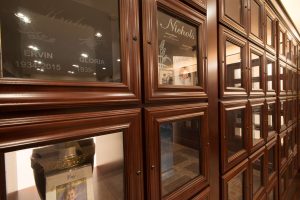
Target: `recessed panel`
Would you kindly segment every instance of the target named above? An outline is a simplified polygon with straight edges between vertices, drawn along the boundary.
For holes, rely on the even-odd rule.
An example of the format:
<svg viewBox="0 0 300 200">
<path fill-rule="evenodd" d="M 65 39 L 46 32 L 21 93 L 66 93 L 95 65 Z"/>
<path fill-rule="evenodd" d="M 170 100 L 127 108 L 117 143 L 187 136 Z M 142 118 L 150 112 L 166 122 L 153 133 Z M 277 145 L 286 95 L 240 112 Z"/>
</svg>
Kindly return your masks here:
<svg viewBox="0 0 300 200">
<path fill-rule="evenodd" d="M 267 15 L 266 22 L 266 31 L 267 45 L 268 45 L 273 47 L 274 45 L 274 36 L 273 23 L 272 19 L 268 16 Z"/>
<path fill-rule="evenodd" d="M 232 19 L 234 21 L 238 23 L 239 24 L 243 24 L 242 21 L 243 20 L 242 13 L 242 6 L 243 8 L 242 0 L 225 0 L 225 5 L 224 3 L 225 9 L 225 15 Z"/>
<path fill-rule="evenodd" d="M 260 6 L 255 0 L 251 0 L 251 33 L 252 33 L 259 38 L 261 37 L 261 26 L 260 28 L 261 21 Z"/>
<path fill-rule="evenodd" d="M 158 49 L 158 84 L 161 85 L 193 86 L 199 86 L 198 73 L 198 55 L 199 51 L 198 42 L 198 35 L 197 26 L 190 23 L 175 16 L 168 14 L 165 12 L 159 10 L 157 11 Z"/>
<path fill-rule="evenodd" d="M 16 1 L 2 2 L 0 7 L 1 25 L 2 60 L 4 77 L 13 78 L 36 79 L 59 81 L 109 82 L 121 82 L 121 65 L 122 59 L 120 55 L 120 33 L 119 0 L 113 0 L 109 1 L 103 0 L 63 1 L 55 1 L 49 0 L 39 1 L 30 0 L 26 1 Z"/>
</svg>

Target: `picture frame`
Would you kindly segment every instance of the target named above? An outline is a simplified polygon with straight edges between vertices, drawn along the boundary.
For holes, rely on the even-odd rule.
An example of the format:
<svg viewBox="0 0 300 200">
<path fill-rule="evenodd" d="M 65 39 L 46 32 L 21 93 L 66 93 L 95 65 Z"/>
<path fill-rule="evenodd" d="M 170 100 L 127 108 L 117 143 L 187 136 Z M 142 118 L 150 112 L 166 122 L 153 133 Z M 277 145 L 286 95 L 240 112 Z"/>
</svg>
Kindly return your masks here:
<svg viewBox="0 0 300 200">
<path fill-rule="evenodd" d="M 74 168 L 64 171 L 58 173 L 50 174 L 46 176 L 46 200 L 94 200 L 93 189 L 92 166 L 90 165 L 86 165 Z"/>
</svg>

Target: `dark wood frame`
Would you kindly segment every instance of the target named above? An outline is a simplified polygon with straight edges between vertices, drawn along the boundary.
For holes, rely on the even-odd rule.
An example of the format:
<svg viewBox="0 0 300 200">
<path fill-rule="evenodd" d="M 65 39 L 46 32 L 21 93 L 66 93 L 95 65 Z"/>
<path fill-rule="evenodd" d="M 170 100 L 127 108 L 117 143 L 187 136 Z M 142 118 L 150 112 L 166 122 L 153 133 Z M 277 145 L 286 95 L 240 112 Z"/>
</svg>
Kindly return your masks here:
<svg viewBox="0 0 300 200">
<path fill-rule="evenodd" d="M 267 200 L 268 198 L 268 196 L 272 190 L 274 190 L 275 200 L 278 200 L 278 181 L 277 176 L 272 182 L 267 185 L 266 191 L 267 195 Z"/>
<path fill-rule="evenodd" d="M 0 145 L 0 158 L 3 158 L 5 153 L 22 149 L 29 148 L 74 140 L 113 133 L 123 131 L 124 149 L 124 162 L 126 163 L 124 167 L 124 183 L 125 199 L 132 199 L 139 200 L 144 199 L 143 186 L 143 173 L 142 146 L 141 123 L 141 114 L 140 109 L 126 109 L 124 110 L 118 110 L 69 114 L 62 113 L 58 114 L 40 116 L 40 115 L 29 117 L 18 117 L 3 121 L 0 125 L 0 132 L 1 136 Z M 1 199 L 6 199 L 5 176 L 1 176 L 0 182 L 3 187 L 0 188 Z M 1 170 L 5 168 L 3 159 L 0 166 Z"/>
<path fill-rule="evenodd" d="M 206 13 L 207 5 L 207 0 L 180 0 L 183 1 L 196 8 L 200 10 L 201 10 L 201 11 Z"/>
<path fill-rule="evenodd" d="M 281 60 L 286 62 L 286 43 L 285 45 L 286 41 L 286 29 L 283 25 L 282 22 L 278 21 L 277 24 L 277 54 L 279 58 L 280 60 L 281 58 Z M 283 34 L 283 54 L 280 53 L 280 32 L 284 33 Z"/>
<path fill-rule="evenodd" d="M 265 96 L 265 74 L 265 54 L 264 50 L 250 43 L 249 45 L 248 58 L 248 70 L 249 68 L 248 77 L 248 87 L 249 95 L 252 96 Z M 260 88 L 262 89 L 257 90 L 253 90 L 252 87 L 252 68 L 251 64 L 252 60 L 252 56 L 251 55 L 252 53 L 260 57 L 260 77 L 261 79 L 260 84 Z"/>
<path fill-rule="evenodd" d="M 276 137 L 272 140 L 266 144 L 266 161 L 268 161 L 269 157 L 269 152 L 273 147 L 274 149 L 274 159 L 275 163 L 274 164 L 275 170 L 276 171 L 271 174 L 269 173 L 268 166 L 268 162 L 266 162 L 266 168 L 267 174 L 266 172 L 267 185 L 269 185 L 268 183 L 274 182 L 272 181 L 276 179 L 277 179 L 278 175 L 278 149 L 277 138 L 277 134 Z"/>
<path fill-rule="evenodd" d="M 162 199 L 167 200 L 177 200 L 189 199 L 198 193 L 209 184 L 209 179 L 208 175 L 209 167 L 209 155 L 208 148 L 209 150 L 208 133 L 208 109 L 206 103 L 201 103 L 199 104 L 177 105 L 171 106 L 155 107 L 145 108 L 146 130 L 146 142 L 147 178 L 148 182 L 147 189 L 147 199 L 156 200 Z M 200 135 L 201 149 L 201 155 L 202 159 L 200 165 L 200 170 L 202 175 L 195 178 L 176 190 L 166 196 L 162 197 L 161 192 L 161 183 L 160 160 L 159 127 L 161 123 L 170 122 L 181 120 L 194 118 L 198 116 L 201 121 L 201 131 Z"/>
<path fill-rule="evenodd" d="M 121 63 L 122 79 L 122 83 L 88 82 L 65 82 L 15 78 L 0 78 L 0 88 L 2 92 L 0 99 L 0 105 L 1 109 L 28 109 L 60 107 L 69 107 L 90 105 L 113 104 L 135 104 L 139 103 L 141 98 L 140 85 L 140 56 L 139 52 L 140 48 L 139 39 L 139 25 L 138 4 L 138 0 L 120 0 L 120 40 L 122 64 Z"/>
<path fill-rule="evenodd" d="M 265 23 L 264 22 L 265 18 L 264 13 L 265 7 L 264 9 L 264 4 L 263 0 L 248 0 L 248 31 L 249 39 L 258 45 L 262 47 L 264 46 Z M 255 1 L 260 7 L 259 12 L 260 18 L 258 22 L 258 26 L 260 33 L 259 33 L 260 35 L 258 36 L 254 35 L 251 31 L 251 14 L 252 16 L 251 9 L 251 5 L 252 1 Z"/>
<path fill-rule="evenodd" d="M 250 156 L 249 159 L 249 171 L 250 189 L 250 199 L 257 200 L 257 199 L 261 199 L 262 197 L 265 193 L 265 189 L 267 180 L 266 181 L 267 176 L 266 169 L 266 151 L 265 147 L 263 147 L 261 148 Z M 253 179 L 252 168 L 252 164 L 253 162 L 262 157 L 263 157 L 262 170 L 263 168 L 262 175 L 262 186 L 253 196 Z"/>
<path fill-rule="evenodd" d="M 220 104 L 220 109 L 221 109 L 220 113 L 221 141 L 221 153 L 222 171 L 223 173 L 227 171 L 231 168 L 239 163 L 246 158 L 247 158 L 248 154 L 249 145 L 248 128 L 249 130 L 248 123 L 248 107 L 247 100 L 242 100 L 238 101 L 222 102 Z M 238 110 L 243 108 L 244 112 L 244 130 L 243 134 L 244 144 L 244 149 L 238 152 L 234 155 L 229 158 L 227 158 L 227 154 L 228 150 L 227 145 L 226 120 L 226 112 L 233 110 Z"/>
<path fill-rule="evenodd" d="M 267 42 L 267 28 L 265 28 L 265 38 L 264 43 L 265 41 L 265 46 L 266 50 L 275 55 L 276 55 L 277 43 L 277 37 L 276 30 L 277 18 L 275 14 L 267 3 L 265 3 L 265 16 L 264 23 L 266 27 L 267 25 L 267 18 L 269 17 L 272 21 L 272 27 L 273 41 L 273 46 L 268 45 Z"/>
<path fill-rule="evenodd" d="M 249 170 L 248 166 L 249 164 L 249 160 L 247 159 L 241 162 L 222 177 L 222 199 L 225 200 L 231 200 L 229 199 L 228 198 L 228 188 L 227 183 L 233 178 L 239 174 L 245 172 L 245 176 L 243 176 L 244 189 L 243 192 L 245 192 L 243 199 L 244 200 L 248 200 L 252 199 L 248 196 L 250 195 L 249 190 L 248 188 L 250 187 L 249 184 Z"/>
<path fill-rule="evenodd" d="M 266 141 L 265 123 L 266 113 L 265 99 L 250 99 L 249 102 L 249 111 L 248 130 L 249 131 L 248 134 L 249 138 L 248 139 L 249 148 L 249 152 L 252 153 L 256 151 L 264 145 Z M 262 137 L 258 143 L 253 146 L 253 132 L 252 121 L 253 123 L 252 116 L 252 111 L 253 107 L 257 107 L 258 106 L 262 106 L 262 108 L 261 113 L 262 111 L 261 120 L 261 133 Z"/>
<path fill-rule="evenodd" d="M 266 109 L 265 126 L 266 140 L 269 141 L 273 139 L 275 137 L 277 137 L 277 129 L 278 119 L 277 114 L 278 116 L 277 103 L 275 96 L 274 98 L 267 98 L 266 100 L 266 104 L 265 111 Z M 270 104 L 274 104 L 275 114 L 275 116 L 273 116 L 275 122 L 274 126 L 275 130 L 270 132 L 270 133 L 269 135 L 268 126 L 268 105 Z"/>
<path fill-rule="evenodd" d="M 277 87 L 277 65 L 276 58 L 267 52 L 265 54 L 265 90 L 266 96 L 274 96 L 276 95 Z M 272 76 L 272 80 L 273 90 L 268 90 L 268 76 L 267 71 L 268 73 L 267 66 L 268 60 L 272 61 L 273 63 Z"/>
<path fill-rule="evenodd" d="M 219 26 L 219 70 L 220 76 L 219 74 L 220 80 L 220 96 L 225 98 L 228 97 L 246 97 L 247 95 L 248 88 L 247 83 L 248 74 L 247 69 L 247 44 L 248 46 L 247 40 L 226 28 L 222 26 Z M 242 70 L 242 78 L 241 82 L 243 87 L 241 88 L 230 87 L 226 87 L 226 41 L 228 41 L 240 47 L 241 47 L 242 65 L 241 72 Z"/>
<path fill-rule="evenodd" d="M 210 189 L 208 186 L 206 189 L 199 194 L 197 195 L 193 198 L 190 200 L 210 200 L 209 195 L 210 197 Z"/>
<path fill-rule="evenodd" d="M 148 0 L 143 2 L 143 39 L 144 61 L 144 78 L 145 100 L 147 103 L 152 102 L 160 102 L 164 100 L 169 101 L 191 99 L 191 100 L 207 98 L 206 84 L 207 72 L 207 57 L 205 41 L 206 35 L 206 17 L 202 14 L 191 8 L 179 1 L 157 0 Z M 197 34 L 198 42 L 198 74 L 199 86 L 166 86 L 158 84 L 158 60 L 157 55 L 158 55 L 157 32 L 157 10 L 159 9 L 171 15 L 174 15 L 194 25 L 197 29 L 198 35 Z"/>
<path fill-rule="evenodd" d="M 244 36 L 247 36 L 248 34 L 248 0 L 242 0 L 241 11 L 241 20 L 243 23 L 244 24 L 240 24 L 232 19 L 228 16 L 226 15 L 225 10 L 225 1 L 228 1 L 226 0 L 218 0 L 219 2 L 219 10 L 218 8 L 219 16 L 219 21 L 229 26 Z"/>
<path fill-rule="evenodd" d="M 277 81 L 277 95 L 284 96 L 288 95 L 287 94 L 287 68 L 286 63 L 283 62 L 279 60 L 277 64 L 277 78 L 278 76 Z M 281 74 L 280 73 L 280 67 L 284 68 L 283 69 L 283 73 L 282 77 L 283 79 L 283 83 L 284 85 L 282 86 L 283 88 L 283 90 L 281 90 L 281 84 L 280 79 Z"/>
</svg>

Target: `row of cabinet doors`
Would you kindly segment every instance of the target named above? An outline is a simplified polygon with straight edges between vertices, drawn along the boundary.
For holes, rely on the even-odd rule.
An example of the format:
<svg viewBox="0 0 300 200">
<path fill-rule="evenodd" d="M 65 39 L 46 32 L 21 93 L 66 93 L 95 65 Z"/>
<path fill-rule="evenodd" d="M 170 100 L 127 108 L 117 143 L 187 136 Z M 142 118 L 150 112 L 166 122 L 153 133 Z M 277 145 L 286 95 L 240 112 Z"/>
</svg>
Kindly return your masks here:
<svg viewBox="0 0 300 200">
<path fill-rule="evenodd" d="M 206 48 L 206 17 L 202 8 L 206 5 L 204 0 L 171 1 L 163 0 L 156 1 L 116 0 L 107 3 L 103 0 L 85 4 L 76 2 L 71 2 L 64 4 L 57 4 L 51 1 L 46 0 L 38 5 L 12 2 L 2 5 L 0 14 L 1 20 L 2 63 L 0 85 L 2 92 L 0 99 L 1 106 L 6 108 L 48 108 L 57 106 L 72 107 L 77 105 L 100 104 L 137 104 L 143 99 L 148 102 L 206 98 L 207 59 Z M 140 42 L 143 42 L 143 60 L 141 53 Z M 142 12 L 142 19 L 138 16 Z M 43 25 L 47 24 L 48 28 Z"/>
<path fill-rule="evenodd" d="M 94 199 L 122 199 L 139 200 L 144 199 L 144 194 L 147 199 L 208 199 L 209 183 L 208 177 L 209 165 L 209 152 L 207 112 L 207 104 L 193 104 L 186 105 L 144 108 L 143 115 L 140 109 L 130 109 L 69 114 L 60 113 L 2 120 L 0 125 L 1 139 L 0 145 L 1 171 L 1 199 L 39 199 L 39 195 L 50 195 L 51 191 L 47 187 L 41 190 L 41 184 L 38 180 L 43 175 L 35 165 L 41 163 L 47 184 L 57 184 L 56 193 L 59 193 L 58 185 L 67 185 L 64 176 L 70 172 L 82 174 L 84 169 L 87 188 L 93 188 L 93 192 L 88 190 L 88 195 L 94 195 Z M 61 169 L 51 170 L 47 163 L 57 167 L 60 160 L 68 156 L 73 143 L 77 145 L 74 154 L 83 159 L 88 151 L 87 143 L 93 143 L 95 147 L 94 159 L 86 160 L 77 164 Z M 92 175 L 88 175 L 88 166 L 92 167 Z M 53 158 L 54 152 L 59 152 L 57 157 Z M 62 151 L 64 155 L 63 158 L 59 156 Z M 145 123 L 145 129 L 140 128 Z M 146 118 L 144 123 L 141 119 Z"/>
</svg>

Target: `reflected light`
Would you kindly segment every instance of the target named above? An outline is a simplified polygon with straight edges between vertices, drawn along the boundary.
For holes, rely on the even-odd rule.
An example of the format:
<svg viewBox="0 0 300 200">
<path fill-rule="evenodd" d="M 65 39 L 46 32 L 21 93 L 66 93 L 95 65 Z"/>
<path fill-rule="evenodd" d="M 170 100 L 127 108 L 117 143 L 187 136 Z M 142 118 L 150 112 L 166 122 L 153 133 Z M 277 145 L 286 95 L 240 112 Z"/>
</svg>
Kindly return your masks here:
<svg viewBox="0 0 300 200">
<path fill-rule="evenodd" d="M 28 23 L 26 24 L 31 23 L 31 19 L 30 18 L 26 16 L 22 13 L 18 12 L 20 13 L 15 13 L 15 16 L 19 18 L 19 19 L 25 23 Z"/>
<path fill-rule="evenodd" d="M 104 67 L 101 69 L 106 70 L 106 68 Z"/>
<path fill-rule="evenodd" d="M 37 67 L 37 71 L 40 71 L 42 69 L 38 68 Z"/>
<path fill-rule="evenodd" d="M 37 60 L 34 60 L 34 63 L 42 64 L 42 62 Z"/>
<path fill-rule="evenodd" d="M 82 53 L 81 56 L 85 58 L 89 57 L 88 56 L 88 54 L 84 53 Z"/>
<path fill-rule="evenodd" d="M 75 64 L 71 65 L 74 67 L 79 68 L 79 65 Z"/>
<path fill-rule="evenodd" d="M 101 38 L 102 36 L 103 35 L 99 32 L 98 31 L 95 35 L 96 37 Z"/>
<path fill-rule="evenodd" d="M 95 71 L 93 74 L 94 75 L 96 75 Z"/>
<path fill-rule="evenodd" d="M 39 70 L 42 72 L 44 72 L 44 69 Z"/>
<path fill-rule="evenodd" d="M 74 74 L 74 71 L 68 71 L 68 73 L 73 74 Z"/>
<path fill-rule="evenodd" d="M 38 51 L 40 49 L 38 47 L 31 45 L 30 45 L 27 47 L 35 51 Z"/>
<path fill-rule="evenodd" d="M 117 62 L 120 62 L 121 60 L 122 59 L 117 59 Z"/>
</svg>

